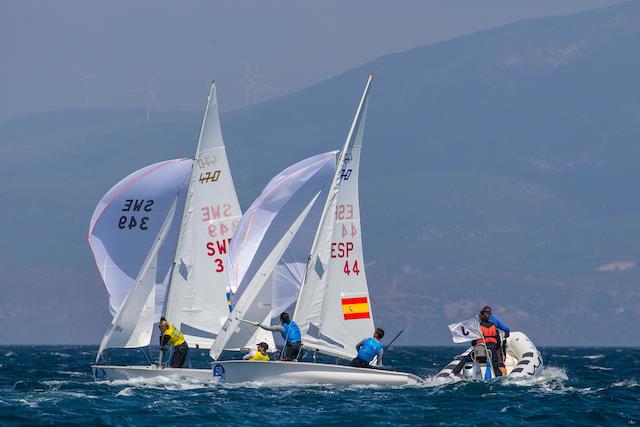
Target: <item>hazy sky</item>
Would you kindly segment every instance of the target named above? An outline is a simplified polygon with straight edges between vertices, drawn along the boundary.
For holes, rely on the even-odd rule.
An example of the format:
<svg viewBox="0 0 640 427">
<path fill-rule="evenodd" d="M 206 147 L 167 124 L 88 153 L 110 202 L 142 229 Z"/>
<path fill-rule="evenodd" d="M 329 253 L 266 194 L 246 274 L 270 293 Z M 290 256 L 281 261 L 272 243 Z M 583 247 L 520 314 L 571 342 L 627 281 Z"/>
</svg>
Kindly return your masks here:
<svg viewBox="0 0 640 427">
<path fill-rule="evenodd" d="M 203 106 L 210 79 L 219 82 L 219 99 L 223 111 L 291 92 L 383 55 L 448 39 L 455 36 L 531 17 L 571 13 L 613 4 L 620 0 L 460 0 L 402 1 L 361 1 L 327 0 L 320 2 L 296 1 L 198 1 L 184 2 L 149 0 L 132 2 L 116 1 L 4 1 L 0 3 L 0 49 L 2 56 L 0 71 L 0 120 L 35 112 L 83 107 L 143 107 L 150 101 L 152 108 L 197 110 Z M 157 99 L 157 105 L 146 90 L 152 80 L 151 91 Z"/>
</svg>

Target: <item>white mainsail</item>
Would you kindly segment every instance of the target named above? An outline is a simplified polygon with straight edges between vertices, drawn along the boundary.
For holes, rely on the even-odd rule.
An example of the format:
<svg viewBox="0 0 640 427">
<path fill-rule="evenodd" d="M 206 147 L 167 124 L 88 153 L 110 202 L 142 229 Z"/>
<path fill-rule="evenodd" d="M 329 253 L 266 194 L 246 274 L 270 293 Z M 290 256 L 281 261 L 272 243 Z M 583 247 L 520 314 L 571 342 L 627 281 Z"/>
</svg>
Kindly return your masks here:
<svg viewBox="0 0 640 427">
<path fill-rule="evenodd" d="M 270 286 L 265 286 L 273 273 L 274 268 L 295 236 L 306 217 L 320 195 L 320 191 L 318 191 L 270 253 L 260 267 L 242 294 L 233 311 L 227 319 L 210 351 L 210 356 L 216 361 L 224 349 L 235 347 L 244 343 L 255 333 L 256 329 L 255 325 L 249 325 L 247 319 L 270 319 L 272 295 Z"/>
<path fill-rule="evenodd" d="M 195 347 L 210 347 L 230 311 L 228 302 L 227 253 L 231 237 L 241 216 L 241 212 L 228 163 L 220 127 L 215 84 L 212 84 L 198 143 L 183 214 L 164 316 L 183 332 L 189 345 Z"/>
<path fill-rule="evenodd" d="M 368 103 L 368 94 L 373 76 L 370 75 L 345 144 L 340 156 L 337 169 L 329 192 L 308 262 L 305 280 L 301 287 L 294 318 L 301 330 L 304 347 L 326 354 L 344 358 L 353 358 L 356 354 L 355 345 L 363 339 L 372 335 L 374 327 L 364 266 L 358 192 L 359 163 Z"/>
<path fill-rule="evenodd" d="M 136 171 L 119 182 L 102 197 L 95 210 L 90 222 L 88 240 L 99 271 L 110 296 L 109 305 L 112 316 L 116 314 L 136 280 L 138 272 L 157 235 L 177 193 L 182 193 L 177 205 L 184 202 L 184 193 L 181 189 L 186 188 L 193 161 L 189 159 L 174 159 L 153 164 Z M 158 257 L 158 271 L 160 275 L 167 275 L 174 259 L 179 224 L 174 224 L 165 239 L 166 243 Z"/>
<path fill-rule="evenodd" d="M 150 343 L 154 321 L 155 305 L 155 296 L 154 289 L 156 278 L 158 253 L 167 236 L 175 213 L 178 196 L 177 194 L 170 208 L 137 277 L 136 282 L 128 294 L 113 320 L 109 329 L 103 338 L 95 362 L 99 360 L 104 350 L 110 348 L 132 348 L 148 346 Z"/>
</svg>

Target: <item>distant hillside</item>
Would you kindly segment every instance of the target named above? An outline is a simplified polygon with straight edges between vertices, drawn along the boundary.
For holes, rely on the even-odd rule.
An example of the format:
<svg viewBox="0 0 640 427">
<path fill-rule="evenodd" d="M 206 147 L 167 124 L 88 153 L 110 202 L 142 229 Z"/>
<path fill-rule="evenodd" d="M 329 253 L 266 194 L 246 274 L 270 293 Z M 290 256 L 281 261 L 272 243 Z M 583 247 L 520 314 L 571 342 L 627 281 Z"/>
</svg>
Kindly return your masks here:
<svg viewBox="0 0 640 427">
<path fill-rule="evenodd" d="M 626 328 L 640 321 L 639 269 L 640 253 L 640 86 L 637 81 L 640 73 L 640 2 L 635 1 L 578 15 L 530 20 L 385 57 L 295 94 L 222 116 L 223 132 L 242 205 L 246 208 L 269 178 L 289 164 L 311 154 L 338 148 L 343 142 L 367 73 L 375 72 L 365 139 L 360 187 L 366 256 L 377 324 L 392 331 L 404 327 L 403 343 L 447 343 L 447 323 L 467 317 L 487 302 L 514 328 L 522 328 L 541 344 L 638 344 L 640 332 Z M 7 327 L 0 334 L 4 342 L 57 342 L 38 319 L 49 318 L 63 341 L 97 342 L 108 320 L 106 296 L 86 244 L 87 224 L 96 202 L 111 185 L 135 169 L 166 158 L 192 156 L 202 113 L 156 112 L 148 124 L 142 111 L 83 110 L 39 114 L 0 124 L 0 199 L 5 207 L 0 214 L 0 266 L 5 297 L 0 303 L 0 317 Z"/>
</svg>

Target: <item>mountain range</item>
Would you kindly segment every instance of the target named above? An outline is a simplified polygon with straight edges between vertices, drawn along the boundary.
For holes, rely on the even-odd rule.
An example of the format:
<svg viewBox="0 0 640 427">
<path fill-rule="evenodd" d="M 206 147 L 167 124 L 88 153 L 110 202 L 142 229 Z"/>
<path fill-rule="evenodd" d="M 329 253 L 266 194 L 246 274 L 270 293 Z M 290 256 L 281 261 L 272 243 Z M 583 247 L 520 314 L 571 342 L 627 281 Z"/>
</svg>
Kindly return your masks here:
<svg viewBox="0 0 640 427">
<path fill-rule="evenodd" d="M 367 271 L 376 323 L 391 332 L 404 329 L 401 344 L 443 344 L 449 342 L 447 324 L 469 317 L 487 303 L 511 328 L 522 330 L 541 345 L 638 345 L 640 332 L 632 326 L 640 322 L 640 185 L 640 87 L 637 81 L 640 74 L 640 1 L 634 1 L 575 15 L 528 20 L 383 57 L 288 96 L 222 115 L 223 134 L 242 207 L 246 208 L 274 174 L 302 158 L 341 147 L 369 71 L 374 75 L 361 167 L 360 195 Z M 163 159 L 193 156 L 202 113 L 178 111 L 153 112 L 149 123 L 141 110 L 84 109 L 39 113 L 0 123 L 0 221 L 0 273 L 4 297 L 0 301 L 0 338 L 3 343 L 97 343 L 110 319 L 106 294 L 86 243 L 88 221 L 99 198 L 116 182 L 138 168 Z"/>
</svg>

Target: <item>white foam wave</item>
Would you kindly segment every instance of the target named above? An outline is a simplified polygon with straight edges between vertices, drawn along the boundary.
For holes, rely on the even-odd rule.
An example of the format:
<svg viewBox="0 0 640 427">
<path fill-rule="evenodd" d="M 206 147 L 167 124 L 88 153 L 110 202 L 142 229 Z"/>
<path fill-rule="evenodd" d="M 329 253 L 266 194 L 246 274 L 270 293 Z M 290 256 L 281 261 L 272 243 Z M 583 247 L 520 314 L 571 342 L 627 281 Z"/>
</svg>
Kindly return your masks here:
<svg viewBox="0 0 640 427">
<path fill-rule="evenodd" d="M 58 352 L 51 352 L 50 354 L 54 356 L 65 358 L 70 358 L 71 356 L 70 354 Z"/>
<path fill-rule="evenodd" d="M 121 390 L 115 395 L 118 396 L 122 396 L 129 397 L 134 395 L 134 388 L 132 387 L 127 387 L 122 390 Z"/>
<path fill-rule="evenodd" d="M 606 357 L 605 355 L 601 354 L 597 354 L 593 355 L 588 355 L 582 356 L 583 359 L 594 360 L 596 360 L 601 359 Z"/>
<path fill-rule="evenodd" d="M 123 380 L 102 381 L 99 383 L 119 387 L 149 388 L 152 389 L 177 390 L 191 390 L 205 388 L 217 384 L 214 380 L 205 380 L 193 378 L 188 378 L 169 375 L 171 376 L 158 376 L 150 378 L 144 378 L 140 377 Z"/>
<path fill-rule="evenodd" d="M 538 386 L 542 388 L 549 387 L 555 387 L 568 379 L 565 369 L 549 366 L 545 366 L 538 375 L 524 378 L 514 378 L 508 377 L 499 379 L 507 385 L 526 386 Z"/>
<path fill-rule="evenodd" d="M 11 351 L 4 353 L 4 357 L 11 357 L 16 356 L 16 353 L 15 353 Z"/>
<path fill-rule="evenodd" d="M 592 370 L 599 371 L 611 371 L 615 368 L 597 366 L 593 365 L 586 365 L 585 367 Z"/>
<path fill-rule="evenodd" d="M 620 381 L 612 384 L 613 387 L 630 387 L 628 388 L 636 387 L 640 387 L 640 385 L 636 380 L 632 379 L 625 379 L 627 380 Z"/>
<path fill-rule="evenodd" d="M 85 372 L 67 371 L 56 371 L 57 374 L 74 377 L 86 377 L 90 376 L 89 373 Z"/>
</svg>

